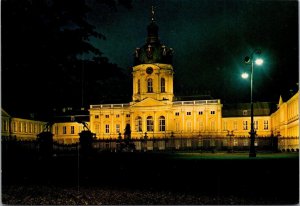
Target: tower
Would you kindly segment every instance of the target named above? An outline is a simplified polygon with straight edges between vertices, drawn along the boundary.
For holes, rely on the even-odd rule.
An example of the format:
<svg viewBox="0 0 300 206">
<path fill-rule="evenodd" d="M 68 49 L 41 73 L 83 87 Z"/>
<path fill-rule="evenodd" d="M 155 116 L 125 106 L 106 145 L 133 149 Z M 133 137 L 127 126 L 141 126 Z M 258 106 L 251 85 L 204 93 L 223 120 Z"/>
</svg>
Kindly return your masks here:
<svg viewBox="0 0 300 206">
<path fill-rule="evenodd" d="M 137 102 L 147 98 L 152 98 L 156 100 L 167 102 L 172 102 L 174 94 L 173 93 L 173 73 L 172 60 L 173 52 L 172 48 L 167 47 L 161 43 L 158 34 L 158 27 L 155 21 L 153 6 L 152 8 L 151 21 L 147 28 L 148 35 L 146 43 L 141 47 L 135 49 L 134 65 L 132 73 L 133 77 L 133 93 L 132 98 L 133 102 Z"/>
</svg>

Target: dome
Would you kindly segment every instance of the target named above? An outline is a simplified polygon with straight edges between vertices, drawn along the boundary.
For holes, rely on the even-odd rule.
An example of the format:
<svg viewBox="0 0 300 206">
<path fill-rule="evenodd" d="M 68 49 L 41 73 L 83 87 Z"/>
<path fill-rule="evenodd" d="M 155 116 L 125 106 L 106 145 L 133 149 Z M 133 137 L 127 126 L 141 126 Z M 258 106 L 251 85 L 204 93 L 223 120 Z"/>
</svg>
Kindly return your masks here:
<svg viewBox="0 0 300 206">
<path fill-rule="evenodd" d="M 173 49 L 171 48 L 166 47 L 165 45 L 161 44 L 158 36 L 158 32 L 159 28 L 155 22 L 153 16 L 150 24 L 148 25 L 147 30 L 148 34 L 146 44 L 139 48 L 136 48 L 135 52 L 134 63 L 136 65 L 140 64 L 157 63 L 163 63 L 170 64 L 172 63 Z M 152 14 L 154 15 L 154 11 L 152 9 Z"/>
</svg>

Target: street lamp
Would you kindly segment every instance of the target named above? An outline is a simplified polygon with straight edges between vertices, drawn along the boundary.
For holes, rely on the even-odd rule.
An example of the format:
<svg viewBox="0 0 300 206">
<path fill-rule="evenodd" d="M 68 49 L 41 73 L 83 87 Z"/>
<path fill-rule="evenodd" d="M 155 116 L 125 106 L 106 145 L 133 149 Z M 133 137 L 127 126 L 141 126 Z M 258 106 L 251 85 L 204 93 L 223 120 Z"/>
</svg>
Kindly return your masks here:
<svg viewBox="0 0 300 206">
<path fill-rule="evenodd" d="M 255 62 L 256 65 L 261 65 L 263 64 L 263 60 L 261 58 L 255 59 L 255 61 L 253 61 L 253 55 L 255 54 L 259 54 L 262 52 L 259 50 L 255 50 L 251 53 L 250 57 L 248 56 L 246 56 L 244 60 L 246 64 L 251 64 L 250 82 L 251 92 L 251 128 L 249 133 L 250 135 L 250 146 L 249 157 L 256 157 L 255 144 L 254 146 L 256 132 L 254 129 L 254 120 L 253 101 L 253 76 L 254 62 Z M 245 79 L 249 77 L 250 76 L 246 73 L 244 73 L 240 76 Z"/>
</svg>

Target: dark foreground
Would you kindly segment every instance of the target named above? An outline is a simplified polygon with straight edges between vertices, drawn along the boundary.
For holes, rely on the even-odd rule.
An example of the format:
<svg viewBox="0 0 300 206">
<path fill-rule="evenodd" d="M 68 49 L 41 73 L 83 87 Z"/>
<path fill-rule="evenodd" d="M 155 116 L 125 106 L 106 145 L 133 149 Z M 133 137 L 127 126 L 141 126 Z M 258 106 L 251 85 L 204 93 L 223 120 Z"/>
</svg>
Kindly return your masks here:
<svg viewBox="0 0 300 206">
<path fill-rule="evenodd" d="M 299 165 L 298 154 L 293 153 L 287 154 L 283 153 L 275 154 L 258 154 L 257 158 L 248 159 L 247 154 L 193 154 L 121 153 L 108 153 L 106 154 L 99 154 L 85 158 L 74 155 L 61 155 L 48 159 L 42 159 L 34 155 L 2 156 L 2 204 L 36 204 L 67 205 L 124 204 L 230 204 L 299 204 Z"/>
</svg>

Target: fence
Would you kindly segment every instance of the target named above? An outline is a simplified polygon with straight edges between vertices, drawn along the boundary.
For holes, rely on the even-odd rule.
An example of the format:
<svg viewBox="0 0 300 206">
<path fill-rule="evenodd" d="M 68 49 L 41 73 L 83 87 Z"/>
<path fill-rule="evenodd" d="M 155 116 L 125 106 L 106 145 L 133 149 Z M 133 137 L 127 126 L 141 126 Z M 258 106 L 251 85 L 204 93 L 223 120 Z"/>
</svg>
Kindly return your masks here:
<svg viewBox="0 0 300 206">
<path fill-rule="evenodd" d="M 198 151 L 209 152 L 228 151 L 232 152 L 245 151 L 249 151 L 250 139 L 247 137 L 204 137 L 182 138 L 174 138 L 150 139 L 132 139 L 129 141 L 135 145 L 135 150 L 144 152 L 149 151 Z M 255 146 L 257 151 L 285 151 L 290 152 L 299 151 L 299 137 L 257 137 L 255 141 Z M 21 152 L 38 153 L 40 150 L 40 146 L 38 142 L 34 140 L 32 141 L 22 141 L 2 139 L 2 152 L 7 153 L 23 153 Z M 120 151 L 124 142 L 124 140 L 112 139 L 99 139 L 93 141 L 92 148 L 96 151 L 108 151 L 113 152 Z M 76 153 L 80 147 L 80 143 L 68 144 L 61 144 L 57 142 L 53 142 L 53 154 L 67 153 L 69 154 Z"/>
</svg>

